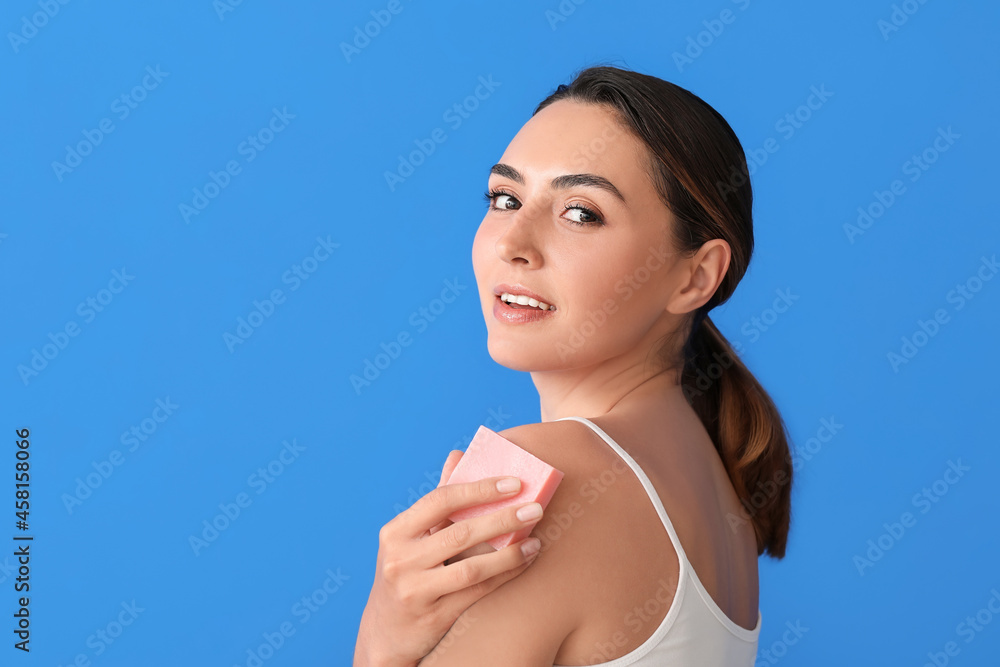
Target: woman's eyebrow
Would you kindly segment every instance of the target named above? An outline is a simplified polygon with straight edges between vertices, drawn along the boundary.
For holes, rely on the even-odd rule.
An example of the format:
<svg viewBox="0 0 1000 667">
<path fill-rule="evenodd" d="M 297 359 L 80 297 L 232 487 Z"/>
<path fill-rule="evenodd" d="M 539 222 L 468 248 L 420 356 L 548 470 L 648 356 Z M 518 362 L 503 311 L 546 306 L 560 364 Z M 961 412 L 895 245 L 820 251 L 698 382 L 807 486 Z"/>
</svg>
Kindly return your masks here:
<svg viewBox="0 0 1000 667">
<path fill-rule="evenodd" d="M 617 198 L 628 208 L 628 203 L 625 198 L 612 182 L 605 178 L 594 174 L 570 174 L 556 177 L 551 182 L 552 187 L 559 189 L 564 189 L 576 186 L 596 187 L 605 190 Z M 490 173 L 508 178 L 522 185 L 526 182 L 523 176 L 517 169 L 503 163 L 498 163 L 491 168 Z"/>
</svg>

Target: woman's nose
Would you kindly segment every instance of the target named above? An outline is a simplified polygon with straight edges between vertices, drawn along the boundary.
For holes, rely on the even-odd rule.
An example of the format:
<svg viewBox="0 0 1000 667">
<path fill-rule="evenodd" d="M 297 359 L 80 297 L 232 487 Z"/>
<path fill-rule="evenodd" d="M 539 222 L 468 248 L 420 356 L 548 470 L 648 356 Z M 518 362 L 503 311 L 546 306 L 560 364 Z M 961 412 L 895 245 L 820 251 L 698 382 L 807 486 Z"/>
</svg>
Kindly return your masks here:
<svg viewBox="0 0 1000 667">
<path fill-rule="evenodd" d="M 538 207 L 523 206 L 515 212 L 507 216 L 507 223 L 496 243 L 496 251 L 498 256 L 506 262 L 511 263 L 525 263 L 531 266 L 540 266 L 542 258 L 540 228 L 543 224 L 543 211 Z"/>
</svg>

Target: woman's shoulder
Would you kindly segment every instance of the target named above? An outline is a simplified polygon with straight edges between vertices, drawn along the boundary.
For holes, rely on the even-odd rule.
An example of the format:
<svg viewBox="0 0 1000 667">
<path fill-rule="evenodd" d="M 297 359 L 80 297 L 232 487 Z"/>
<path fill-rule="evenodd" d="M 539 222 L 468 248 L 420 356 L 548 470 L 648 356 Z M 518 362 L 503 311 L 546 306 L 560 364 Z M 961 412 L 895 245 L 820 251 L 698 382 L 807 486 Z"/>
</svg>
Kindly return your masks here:
<svg viewBox="0 0 1000 667">
<path fill-rule="evenodd" d="M 655 521 L 659 520 L 644 488 L 635 472 L 616 450 L 593 429 L 580 421 L 566 420 L 525 424 L 507 429 L 498 433 L 520 447 L 563 472 L 564 477 L 545 514 L 556 514 L 561 511 L 579 515 L 583 507 L 588 509 L 589 518 L 578 523 L 582 526 L 606 532 L 608 528 L 601 519 L 614 519 L 615 512 L 623 506 L 631 506 L 633 510 L 638 499 L 653 512 L 648 516 Z M 580 527 L 578 540 L 589 538 Z M 597 420 L 587 420 L 600 430 Z"/>
<path fill-rule="evenodd" d="M 614 451 L 605 444 L 593 430 L 579 421 L 567 419 L 563 420 L 524 424 L 506 429 L 497 433 L 566 474 L 577 476 L 597 472 L 620 459 Z"/>
<path fill-rule="evenodd" d="M 542 540 L 541 556 L 551 553 L 551 559 L 567 559 L 565 572 L 570 575 L 574 568 L 591 569 L 594 563 L 585 563 L 584 555 L 592 561 L 601 558 L 609 538 L 622 529 L 621 512 L 632 510 L 642 491 L 641 484 L 623 459 L 588 426 L 574 419 L 521 425 L 498 433 L 562 472 L 564 477 L 532 534 Z M 656 520 L 655 513 L 650 518 Z"/>
<path fill-rule="evenodd" d="M 511 428 L 510 439 L 557 468 L 564 464 L 566 475 L 546 513 L 548 523 L 537 528 L 543 547 L 561 542 L 564 549 L 555 548 L 556 557 L 566 561 L 566 576 L 592 575 L 579 585 L 585 596 L 577 602 L 581 619 L 565 647 L 579 649 L 562 659 L 562 665 L 578 656 L 591 639 L 621 630 L 622 619 L 655 588 L 660 599 L 672 601 L 679 582 L 679 556 L 650 493 L 656 496 L 686 557 L 711 596 L 730 618 L 735 616 L 744 627 L 752 627 L 756 611 L 756 547 L 751 527 L 736 529 L 725 518 L 738 515 L 740 506 L 718 454 L 700 425 L 684 419 L 684 414 L 659 414 L 646 420 L 629 413 L 588 419 L 628 455 L 653 487 L 649 492 L 636 473 L 601 436 L 585 424 L 573 419 Z M 621 647 L 621 655 L 650 635 L 665 614 L 669 602 L 644 623 L 626 634 L 632 642 Z M 641 568 L 622 567 L 622 563 L 642 563 Z"/>
<path fill-rule="evenodd" d="M 556 662 L 563 664 L 584 661 L 593 653 L 594 639 L 618 636 L 623 639 L 615 645 L 615 658 L 637 647 L 656 629 L 665 614 L 678 586 L 679 562 L 670 540 L 662 529 L 657 530 L 661 520 L 641 481 L 621 456 L 590 427 L 574 419 L 516 426 L 500 434 L 565 473 L 563 479 L 533 534 L 541 540 L 540 560 L 518 577 L 528 587 L 534 578 L 558 578 L 569 630 Z M 648 600 L 650 590 L 657 590 L 659 612 L 640 619 L 631 614 L 637 603 Z M 602 429 L 597 419 L 590 422 Z"/>
<path fill-rule="evenodd" d="M 541 541 L 540 553 L 526 570 L 476 601 L 464 611 L 440 644 L 448 646 L 447 664 L 474 664 L 473 656 L 486 645 L 495 651 L 513 650 L 509 644 L 497 645 L 497 637 L 518 637 L 516 655 L 543 655 L 553 663 L 578 662 L 579 653 L 566 653 L 566 647 L 584 636 L 585 641 L 617 631 L 624 615 L 636 600 L 622 592 L 622 585 L 637 569 L 628 563 L 651 554 L 632 554 L 622 539 L 633 533 L 649 532 L 623 526 L 636 516 L 618 496 L 627 485 L 618 483 L 625 468 L 614 463 L 622 460 L 584 424 L 571 420 L 519 425 L 497 433 L 563 472 L 564 477 L 532 533 Z M 594 630 L 594 618 L 605 619 L 607 626 Z M 585 650 L 592 653 L 592 643 Z"/>
</svg>

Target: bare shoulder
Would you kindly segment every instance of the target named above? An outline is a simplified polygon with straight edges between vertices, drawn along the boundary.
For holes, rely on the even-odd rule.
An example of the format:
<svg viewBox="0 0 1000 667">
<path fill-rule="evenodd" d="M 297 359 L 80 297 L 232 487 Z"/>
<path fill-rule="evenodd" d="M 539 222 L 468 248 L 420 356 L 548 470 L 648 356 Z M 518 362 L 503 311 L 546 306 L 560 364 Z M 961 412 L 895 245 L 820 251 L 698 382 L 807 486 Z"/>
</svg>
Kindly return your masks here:
<svg viewBox="0 0 1000 667">
<path fill-rule="evenodd" d="M 620 459 L 600 438 L 593 430 L 578 420 L 565 420 L 525 424 L 499 431 L 500 435 L 570 476 L 577 477 L 582 474 L 594 472 Z"/>
<path fill-rule="evenodd" d="M 549 556 L 549 565 L 571 585 L 565 596 L 570 605 L 574 628 L 563 644 L 557 663 L 600 662 L 618 657 L 639 646 L 655 630 L 672 604 L 679 581 L 680 561 L 656 508 L 638 475 L 598 433 L 575 419 L 510 428 L 501 435 L 564 472 L 566 476 L 533 534 L 543 542 L 540 558 Z M 749 524 L 737 533 L 726 521 L 726 516 L 736 516 L 741 506 L 714 446 L 698 425 L 674 418 L 666 422 L 607 415 L 589 421 L 607 434 L 641 468 L 665 510 L 701 582 L 724 613 L 746 629 L 755 626 L 757 610 L 756 542 Z M 617 649 L 593 661 L 592 650 L 596 644 Z M 633 614 L 638 605 L 647 613 Z"/>
<path fill-rule="evenodd" d="M 551 568 L 566 585 L 567 589 L 559 591 L 567 601 L 567 608 L 578 614 L 581 609 L 579 602 L 585 599 L 588 591 L 574 578 L 591 572 L 595 556 L 599 556 L 615 519 L 616 512 L 622 508 L 622 495 L 608 492 L 624 474 L 631 475 L 631 471 L 618 455 L 589 427 L 575 420 L 564 420 L 521 425 L 503 431 L 499 434 L 564 473 L 563 479 L 531 535 L 541 540 L 539 560 L 527 571 L 536 570 L 536 578 Z"/>
<path fill-rule="evenodd" d="M 618 453 L 591 428 L 575 419 L 516 426 L 500 434 L 565 473 L 564 479 L 532 534 L 542 540 L 540 559 L 516 579 L 500 588 L 537 586 L 563 601 L 559 612 L 567 622 L 562 630 L 567 631 L 556 660 L 560 664 L 603 661 L 623 655 L 642 644 L 667 612 L 677 586 L 680 563 L 639 478 Z M 645 602 L 648 614 L 634 614 L 637 598 Z M 596 644 L 614 649 L 597 657 L 592 654 Z M 655 600 L 650 602 L 650 591 L 655 591 Z"/>
<path fill-rule="evenodd" d="M 432 654 L 437 664 L 495 664 L 483 661 L 486 654 L 498 664 L 551 664 L 564 662 L 568 655 L 564 647 L 600 612 L 609 597 L 615 598 L 613 619 L 631 598 L 625 599 L 615 579 L 635 569 L 621 567 L 628 548 L 618 537 L 634 531 L 622 517 L 630 512 L 613 489 L 625 487 L 615 482 L 631 469 L 589 428 L 575 419 L 522 425 L 497 432 L 502 436 L 561 471 L 565 475 L 532 534 L 541 540 L 541 550 L 535 561 L 524 572 L 478 600 L 462 614 L 440 644 L 440 656 Z M 512 647 L 510 637 L 519 638 Z"/>
<path fill-rule="evenodd" d="M 601 551 L 599 542 L 606 540 L 616 521 L 616 513 L 627 506 L 629 499 L 628 488 L 630 480 L 638 485 L 638 479 L 620 456 L 586 425 L 574 419 L 523 425 L 502 431 L 501 435 L 564 473 L 564 477 L 533 534 L 542 541 L 542 555 L 553 551 L 552 561 L 565 555 L 565 572 L 580 571 L 588 566 L 578 549 L 585 548 L 588 555 L 595 556 Z"/>
</svg>

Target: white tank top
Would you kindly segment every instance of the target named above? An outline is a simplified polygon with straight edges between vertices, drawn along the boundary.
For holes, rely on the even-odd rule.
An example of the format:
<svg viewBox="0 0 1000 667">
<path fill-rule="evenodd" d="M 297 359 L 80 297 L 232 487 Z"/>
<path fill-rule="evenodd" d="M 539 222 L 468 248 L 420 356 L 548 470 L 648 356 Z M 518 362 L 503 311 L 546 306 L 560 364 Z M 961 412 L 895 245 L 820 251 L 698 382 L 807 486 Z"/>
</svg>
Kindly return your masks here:
<svg viewBox="0 0 1000 667">
<path fill-rule="evenodd" d="M 566 417 L 557 420 L 571 419 L 586 424 L 608 443 L 633 470 L 642 484 L 661 519 L 677 554 L 679 565 L 679 576 L 675 595 L 661 623 L 646 641 L 628 654 L 606 662 L 594 663 L 594 667 L 657 667 L 697 665 L 701 667 L 754 667 L 762 618 L 759 610 L 756 626 L 753 630 L 747 630 L 729 619 L 704 587 L 686 556 L 673 526 L 653 485 L 634 459 L 597 425 L 583 417 Z M 600 649 L 595 645 L 593 654 L 600 655 Z"/>
</svg>

